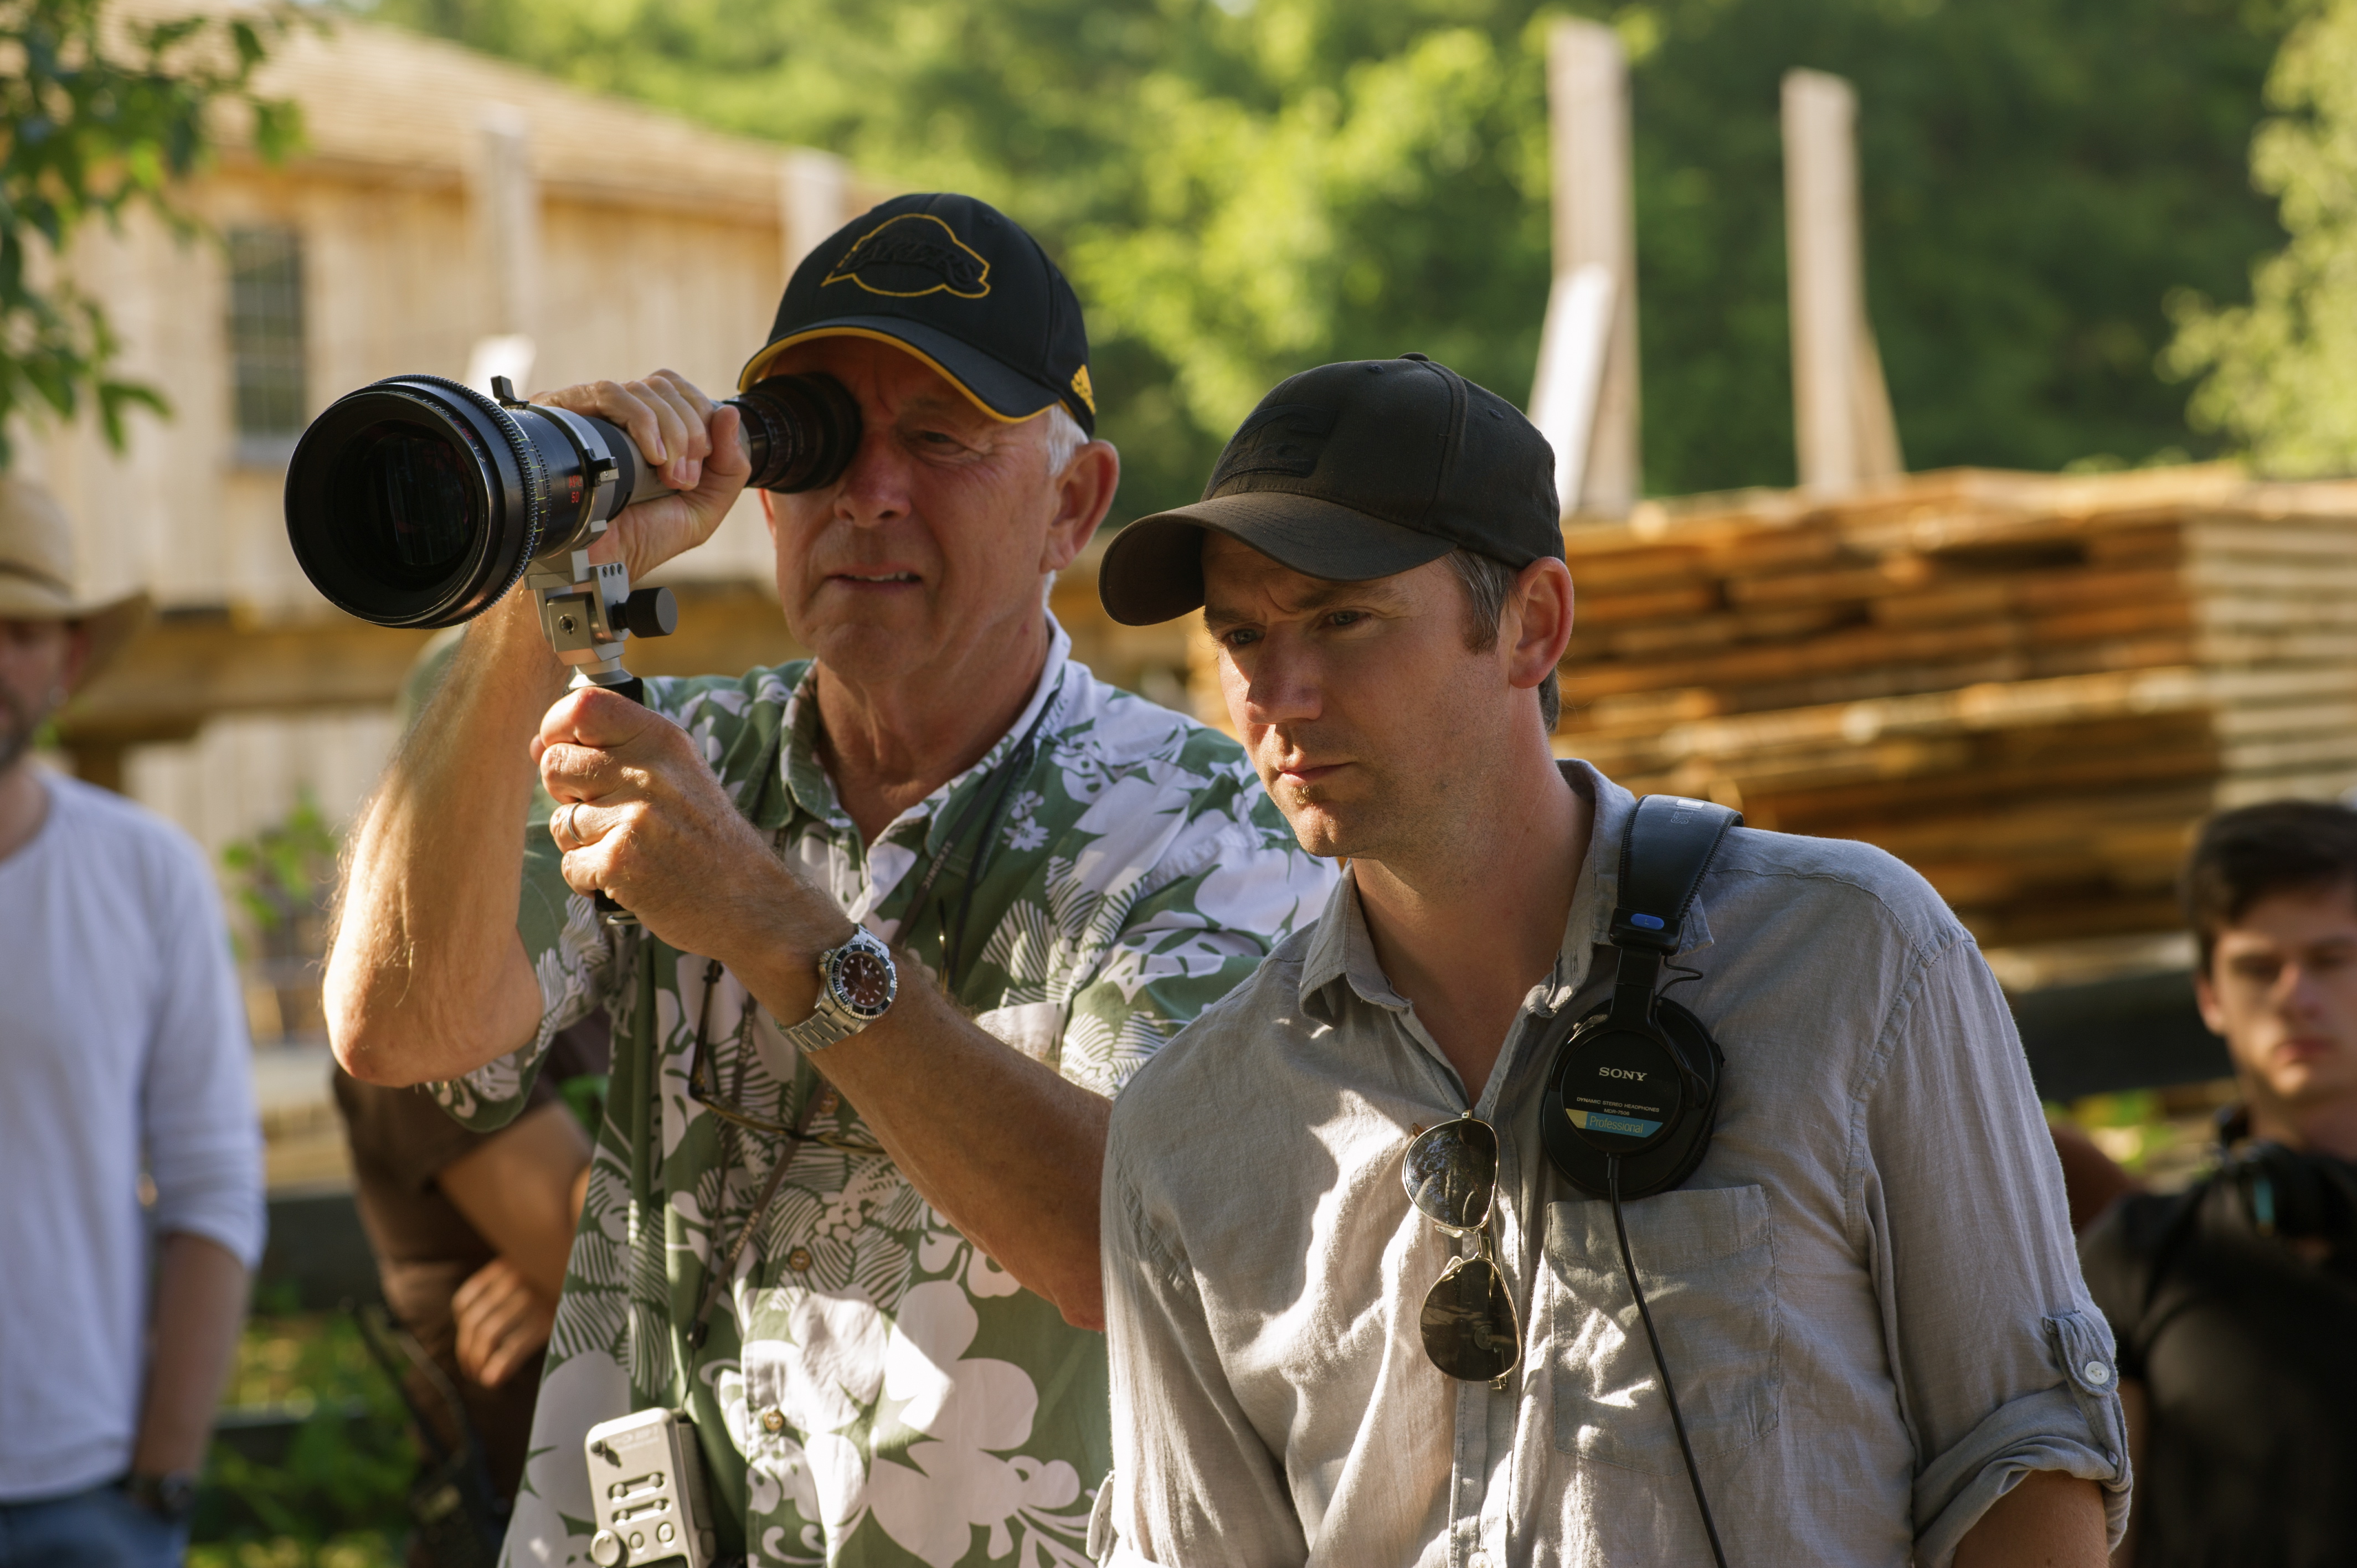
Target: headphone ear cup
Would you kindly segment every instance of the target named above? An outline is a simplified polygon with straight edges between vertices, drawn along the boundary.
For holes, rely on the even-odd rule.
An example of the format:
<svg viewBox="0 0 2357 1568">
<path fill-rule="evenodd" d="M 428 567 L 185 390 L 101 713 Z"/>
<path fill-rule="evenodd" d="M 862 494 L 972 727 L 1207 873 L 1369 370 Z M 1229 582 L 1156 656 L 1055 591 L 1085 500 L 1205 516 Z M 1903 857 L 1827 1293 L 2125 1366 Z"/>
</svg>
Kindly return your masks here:
<svg viewBox="0 0 2357 1568">
<path fill-rule="evenodd" d="M 1652 1024 L 1637 1028 L 1598 1014 L 1581 1022 L 1559 1048 L 1548 1075 L 1541 1112 L 1542 1139 L 1551 1162 L 1568 1183 L 1591 1197 L 1607 1197 L 1611 1190 L 1605 1153 L 1578 1134 L 1569 1115 L 1567 1087 L 1583 1047 L 1608 1033 L 1643 1033 L 1657 1038 L 1685 1071 L 1686 1091 L 1677 1121 L 1659 1144 L 1621 1158 L 1620 1197 L 1631 1201 L 1677 1187 L 1691 1176 L 1707 1151 L 1716 1119 L 1725 1057 L 1695 1015 L 1674 1001 L 1656 997 Z"/>
</svg>

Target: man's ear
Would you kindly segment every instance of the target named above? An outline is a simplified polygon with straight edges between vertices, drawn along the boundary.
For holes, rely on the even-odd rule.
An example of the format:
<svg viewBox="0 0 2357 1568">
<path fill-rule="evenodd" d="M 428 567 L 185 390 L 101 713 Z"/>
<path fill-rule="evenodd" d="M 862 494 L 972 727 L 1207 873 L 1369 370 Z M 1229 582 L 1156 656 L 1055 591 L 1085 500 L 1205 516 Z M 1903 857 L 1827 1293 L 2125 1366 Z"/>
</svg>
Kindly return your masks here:
<svg viewBox="0 0 2357 1568">
<path fill-rule="evenodd" d="M 2205 1026 L 2211 1032 L 2222 1039 L 2227 1036 L 2227 1022 L 2206 965 L 2194 972 L 2193 981 L 2197 1007 Z M 2213 954 L 2209 961 L 2215 961 Z"/>
<path fill-rule="evenodd" d="M 1120 464 L 1116 449 L 1106 440 L 1092 440 L 1078 450 L 1060 476 L 1054 480 L 1057 510 L 1051 521 L 1040 565 L 1044 574 L 1061 572 L 1083 551 L 1109 511 L 1119 482 Z"/>
<path fill-rule="evenodd" d="M 1519 689 L 1535 688 L 1559 666 L 1573 629 L 1574 589 L 1568 568 L 1561 559 L 1542 556 L 1521 569 L 1508 602 L 1512 617 L 1506 629 L 1512 639 L 1509 664 L 1509 683 Z"/>
</svg>

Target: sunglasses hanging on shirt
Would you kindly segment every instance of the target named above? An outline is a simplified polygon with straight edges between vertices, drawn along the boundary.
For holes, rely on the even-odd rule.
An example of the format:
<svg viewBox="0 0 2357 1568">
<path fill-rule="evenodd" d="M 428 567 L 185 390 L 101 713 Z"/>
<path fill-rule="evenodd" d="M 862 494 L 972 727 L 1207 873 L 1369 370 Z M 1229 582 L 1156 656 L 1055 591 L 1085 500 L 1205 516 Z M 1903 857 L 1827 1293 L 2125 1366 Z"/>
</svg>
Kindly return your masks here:
<svg viewBox="0 0 2357 1568">
<path fill-rule="evenodd" d="M 1420 1316 L 1421 1337 L 1428 1358 L 1446 1375 L 1463 1381 L 1501 1381 L 1520 1360 L 1521 1333 L 1511 1294 L 1495 1257 L 1491 1226 L 1500 1150 L 1495 1129 L 1469 1111 L 1462 1116 L 1418 1133 L 1408 1145 L 1401 1176 L 1415 1208 L 1437 1228 L 1454 1237 L 1477 1236 L 1478 1255 L 1454 1259 L 1426 1297 Z"/>
</svg>

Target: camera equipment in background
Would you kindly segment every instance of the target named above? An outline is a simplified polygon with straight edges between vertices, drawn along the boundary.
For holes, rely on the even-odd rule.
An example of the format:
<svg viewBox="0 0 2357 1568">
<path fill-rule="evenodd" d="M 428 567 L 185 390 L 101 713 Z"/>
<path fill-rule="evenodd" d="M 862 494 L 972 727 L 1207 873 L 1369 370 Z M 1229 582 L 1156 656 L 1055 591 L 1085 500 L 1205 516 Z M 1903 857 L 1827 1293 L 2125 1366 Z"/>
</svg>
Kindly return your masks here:
<svg viewBox="0 0 2357 1568">
<path fill-rule="evenodd" d="M 573 686 L 598 685 L 639 701 L 644 687 L 621 663 L 627 636 L 665 636 L 676 628 L 677 607 L 668 588 L 632 589 L 621 562 L 591 563 L 587 548 L 625 507 L 667 491 L 624 430 L 604 420 L 518 400 L 506 377 L 493 378 L 491 397 L 448 378 L 418 373 L 385 379 L 339 398 L 306 429 L 290 461 L 285 501 L 290 545 L 307 578 L 339 608 L 381 626 L 445 628 L 479 616 L 522 580 L 533 590 L 547 641 L 573 671 Z M 771 376 L 725 403 L 738 410 L 754 486 L 787 493 L 817 489 L 838 478 L 860 443 L 859 408 L 840 383 L 823 374 Z M 619 924 L 629 918 L 601 892 L 596 906 Z"/>
</svg>

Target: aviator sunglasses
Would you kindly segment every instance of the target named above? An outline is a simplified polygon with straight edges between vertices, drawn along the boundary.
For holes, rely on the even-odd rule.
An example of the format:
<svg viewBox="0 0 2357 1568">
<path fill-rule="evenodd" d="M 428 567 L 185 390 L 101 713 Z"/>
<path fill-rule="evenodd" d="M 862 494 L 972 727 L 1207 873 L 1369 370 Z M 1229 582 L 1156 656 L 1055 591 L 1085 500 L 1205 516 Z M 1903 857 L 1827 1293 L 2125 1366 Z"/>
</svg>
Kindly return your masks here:
<svg viewBox="0 0 2357 1568">
<path fill-rule="evenodd" d="M 1419 1320 L 1426 1357 L 1447 1376 L 1463 1381 L 1499 1381 L 1513 1369 L 1520 1359 L 1521 1335 L 1513 1303 L 1496 1257 L 1491 1230 L 1499 1162 L 1499 1144 L 1494 1128 L 1470 1112 L 1420 1133 L 1409 1143 L 1401 1178 L 1415 1208 L 1437 1228 L 1454 1237 L 1476 1236 L 1477 1255 L 1453 1259 L 1425 1298 Z"/>
</svg>

